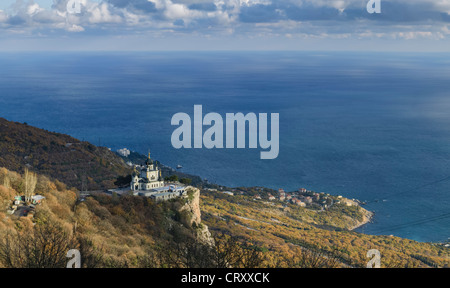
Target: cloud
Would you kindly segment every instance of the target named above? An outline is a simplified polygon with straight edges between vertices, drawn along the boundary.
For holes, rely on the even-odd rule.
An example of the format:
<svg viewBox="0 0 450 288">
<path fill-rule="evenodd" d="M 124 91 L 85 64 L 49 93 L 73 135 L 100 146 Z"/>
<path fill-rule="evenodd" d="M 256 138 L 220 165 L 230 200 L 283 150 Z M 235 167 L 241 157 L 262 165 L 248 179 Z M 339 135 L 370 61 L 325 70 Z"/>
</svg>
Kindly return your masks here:
<svg viewBox="0 0 450 288">
<path fill-rule="evenodd" d="M 0 23 L 3 23 L 7 21 L 8 19 L 8 15 L 2 10 L 0 10 Z"/>
<path fill-rule="evenodd" d="M 270 5 L 256 4 L 254 5 L 248 5 L 241 7 L 239 15 L 239 20 L 245 23 L 269 23 L 279 21 L 286 17 L 284 11 L 277 9 L 277 5 Z"/>
<path fill-rule="evenodd" d="M 55 29 L 69 32 L 100 33 L 112 33 L 121 34 L 153 32 L 158 33 L 197 33 L 208 35 L 212 33 L 233 33 L 245 35 L 289 35 L 290 39 L 298 35 L 309 35 L 313 37 L 372 37 L 401 37 L 408 39 L 433 36 L 446 38 L 450 33 L 443 33 L 450 22 L 450 0 L 418 0 L 414 1 L 400 0 L 382 1 L 382 14 L 369 14 L 366 10 L 366 0 L 161 0 L 82 0 L 82 11 L 78 14 L 70 14 L 67 10 L 67 0 L 54 0 L 51 9 L 45 9 L 39 6 L 36 1 L 30 0 L 25 1 L 17 0 L 12 9 L 0 12 L 0 29 L 4 32 L 15 31 L 19 28 L 30 33 L 54 33 Z"/>
<path fill-rule="evenodd" d="M 109 3 L 116 7 L 121 8 L 125 8 L 134 12 L 143 12 L 150 13 L 155 12 L 157 11 L 155 3 L 151 1 L 145 0 L 108 0 L 108 4 Z"/>
<path fill-rule="evenodd" d="M 102 3 L 98 5 L 91 6 L 91 9 L 89 9 L 87 14 L 89 15 L 89 23 L 95 23 L 93 24 L 104 23 L 118 23 L 122 22 L 122 16 L 111 13 L 110 8 L 106 3 Z"/>
<path fill-rule="evenodd" d="M 75 32 L 83 32 L 85 29 L 83 27 L 73 24 L 73 25 L 66 28 L 68 30 L 66 31 Z"/>
<path fill-rule="evenodd" d="M 206 11 L 209 12 L 217 11 L 217 6 L 212 2 L 206 2 L 202 3 L 194 3 L 189 5 L 188 8 L 192 10 Z"/>
</svg>

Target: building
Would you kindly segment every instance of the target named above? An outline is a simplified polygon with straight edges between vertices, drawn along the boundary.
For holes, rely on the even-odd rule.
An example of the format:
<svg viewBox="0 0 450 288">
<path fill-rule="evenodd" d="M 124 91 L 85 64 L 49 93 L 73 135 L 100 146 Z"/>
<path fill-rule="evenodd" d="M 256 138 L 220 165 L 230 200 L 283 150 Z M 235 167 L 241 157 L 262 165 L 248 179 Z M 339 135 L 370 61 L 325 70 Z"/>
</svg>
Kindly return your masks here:
<svg viewBox="0 0 450 288">
<path fill-rule="evenodd" d="M 292 203 L 302 207 L 305 207 L 306 205 L 305 203 L 300 200 L 296 198 L 294 198 L 290 201 L 292 201 Z"/>
<path fill-rule="evenodd" d="M 131 151 L 130 150 L 126 148 L 121 148 L 123 149 L 119 149 L 118 148 L 117 153 L 120 155 L 124 157 L 128 157 L 131 153 Z"/>
<path fill-rule="evenodd" d="M 14 205 L 18 205 L 22 204 L 23 200 L 22 201 L 22 196 L 15 196 Z"/>
<path fill-rule="evenodd" d="M 145 163 L 145 166 L 140 166 L 140 168 L 135 167 L 135 171 L 132 176 L 132 180 L 130 184 L 130 188 L 135 196 L 140 196 L 152 198 L 156 201 L 162 201 L 169 200 L 173 198 L 184 196 L 187 194 L 186 187 L 182 185 L 165 185 L 164 181 L 162 178 L 161 171 L 157 165 L 152 160 L 149 152 L 148 158 Z"/>
<path fill-rule="evenodd" d="M 169 200 L 175 198 L 179 196 L 174 193 L 168 192 L 164 192 L 162 193 L 157 193 L 152 195 L 151 198 L 155 200 L 156 202 Z"/>
<path fill-rule="evenodd" d="M 160 199 L 165 200 L 186 195 L 187 194 L 186 187 L 182 186 L 170 185 L 171 186 L 166 186 L 149 190 L 150 191 L 141 191 L 137 192 L 138 197 L 139 196 L 150 197 L 154 199 Z M 174 197 L 160 197 L 160 194 L 168 194 L 166 193 L 172 194 L 170 195 Z"/>
<path fill-rule="evenodd" d="M 309 196 L 305 197 L 301 197 L 301 198 L 304 202 L 308 204 L 312 204 L 313 201 L 311 197 Z"/>
<path fill-rule="evenodd" d="M 31 197 L 32 200 L 32 204 L 41 204 L 42 200 L 46 199 L 45 198 L 44 196 L 40 195 L 35 195 Z"/>
<path fill-rule="evenodd" d="M 152 160 L 149 152 L 148 158 L 145 163 L 145 166 L 141 166 L 138 170 L 135 166 L 135 171 L 132 176 L 132 180 L 130 185 L 131 191 L 149 191 L 156 188 L 161 188 L 165 185 L 161 175 L 161 171 L 157 165 Z"/>
</svg>

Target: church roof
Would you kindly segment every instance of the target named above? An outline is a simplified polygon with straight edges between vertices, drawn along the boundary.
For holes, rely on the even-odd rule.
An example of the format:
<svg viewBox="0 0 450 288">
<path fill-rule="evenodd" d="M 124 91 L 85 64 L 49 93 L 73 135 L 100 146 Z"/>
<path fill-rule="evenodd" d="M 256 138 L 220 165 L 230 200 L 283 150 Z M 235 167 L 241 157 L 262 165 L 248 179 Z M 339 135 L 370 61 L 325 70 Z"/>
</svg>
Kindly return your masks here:
<svg viewBox="0 0 450 288">
<path fill-rule="evenodd" d="M 150 151 L 148 154 L 148 157 L 145 163 L 147 165 L 152 165 L 153 163 L 153 161 L 150 156 Z"/>
</svg>

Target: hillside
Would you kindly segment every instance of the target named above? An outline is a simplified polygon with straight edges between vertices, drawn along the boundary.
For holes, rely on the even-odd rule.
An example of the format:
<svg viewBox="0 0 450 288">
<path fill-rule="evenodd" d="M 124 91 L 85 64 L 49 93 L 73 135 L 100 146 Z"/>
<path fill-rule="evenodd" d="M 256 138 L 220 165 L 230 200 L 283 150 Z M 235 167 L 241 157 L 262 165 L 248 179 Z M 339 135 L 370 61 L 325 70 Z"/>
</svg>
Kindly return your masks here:
<svg viewBox="0 0 450 288">
<path fill-rule="evenodd" d="M 189 250 L 190 246 L 208 247 L 213 241 L 206 226 L 201 223 L 199 205 L 200 190 L 193 188 L 189 189 L 189 197 L 156 203 L 146 197 L 108 195 L 101 192 L 85 198 L 80 198 L 76 190 L 66 188 L 62 183 L 50 181 L 46 176 L 37 175 L 36 193 L 45 197 L 41 204 L 26 209 L 33 211 L 24 217 L 6 212 L 13 204 L 14 196 L 23 195 L 24 176 L 0 167 L 0 222 L 0 267 L 22 267 L 26 268 L 53 267 L 65 267 L 67 261 L 66 254 L 69 249 L 80 249 L 83 267 L 184 267 L 188 258 L 202 259 L 196 249 Z M 189 265 L 200 265 L 193 261 Z"/>
<path fill-rule="evenodd" d="M 91 193 L 90 197 L 80 198 L 78 192 L 83 182 L 85 189 L 94 190 L 112 187 L 118 177 L 125 184 L 126 177 L 130 172 L 125 162 L 140 163 L 146 157 L 134 152 L 130 158 L 122 158 L 107 149 L 77 140 L 67 135 L 50 132 L 29 126 L 0 119 L 0 165 L 9 169 L 0 168 L 0 267 L 35 267 L 35 262 L 10 263 L 3 251 L 15 251 L 4 245 L 13 242 L 19 254 L 36 244 L 36 240 L 53 241 L 70 245 L 61 249 L 78 247 L 84 255 L 84 267 L 341 267 L 365 267 L 368 260 L 366 254 L 369 249 L 378 249 L 382 256 L 382 267 L 448 267 L 450 263 L 450 249 L 441 244 L 423 243 L 391 236 L 375 236 L 352 232 L 354 228 L 367 222 L 372 214 L 354 201 L 329 194 L 306 191 L 304 195 L 294 196 L 313 201 L 304 207 L 281 200 L 279 191 L 262 187 L 249 187 L 229 188 L 204 182 L 200 177 L 186 174 L 167 167 L 163 169 L 163 177 L 189 178 L 196 187 L 189 190 L 188 197 L 157 203 L 145 197 L 108 195 L 103 193 Z M 38 172 L 36 193 L 46 197 L 42 204 L 37 206 L 31 218 L 6 213 L 17 195 L 23 195 L 25 186 L 23 172 L 25 168 Z M 45 267 L 63 267 L 65 256 L 61 254 L 61 259 L 45 265 Z M 16 259 L 30 260 L 28 256 L 18 255 Z M 34 247 L 37 252 L 41 247 Z"/>
<path fill-rule="evenodd" d="M 33 127 L 28 125 L 10 121 L 0 118 L 0 167 L 4 167 L 13 171 L 23 172 L 25 167 L 58 180 L 72 187 L 85 190 L 95 190 L 115 187 L 114 182 L 120 176 L 125 176 L 130 174 L 131 170 L 119 156 L 104 147 L 98 147 L 87 142 L 83 142 L 67 135 L 51 132 Z"/>
<path fill-rule="evenodd" d="M 370 249 L 378 249 L 382 256 L 381 263 L 382 267 L 450 267 L 450 249 L 442 245 L 431 243 L 423 243 L 391 236 L 377 236 L 362 234 L 350 230 L 356 226 L 362 224 L 367 216 L 367 211 L 358 206 L 350 206 L 338 204 L 326 211 L 321 211 L 313 208 L 290 205 L 275 201 L 256 200 L 254 196 L 236 194 L 232 196 L 219 191 L 208 190 L 202 190 L 201 204 L 203 215 L 203 221 L 210 229 L 213 234 L 228 233 L 252 243 L 266 254 L 266 265 L 280 267 L 365 267 L 369 259 L 365 256 Z M 307 262 L 302 256 L 305 252 L 312 253 L 315 259 L 332 259 L 333 261 L 323 261 Z"/>
</svg>

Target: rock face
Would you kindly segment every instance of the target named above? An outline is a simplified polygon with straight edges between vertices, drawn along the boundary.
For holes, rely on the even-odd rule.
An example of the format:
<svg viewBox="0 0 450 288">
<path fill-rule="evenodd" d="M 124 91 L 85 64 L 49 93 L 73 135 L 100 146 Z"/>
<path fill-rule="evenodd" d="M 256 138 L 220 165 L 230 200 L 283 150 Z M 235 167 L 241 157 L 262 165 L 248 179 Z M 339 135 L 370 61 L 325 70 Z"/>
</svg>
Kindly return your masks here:
<svg viewBox="0 0 450 288">
<path fill-rule="evenodd" d="M 199 241 L 207 244 L 214 245 L 214 241 L 209 230 L 207 226 L 201 223 L 200 195 L 200 190 L 196 188 L 192 187 L 187 187 L 188 194 L 187 203 L 179 211 L 186 211 L 190 213 L 191 217 L 190 224 L 195 229 L 197 233 L 197 237 Z"/>
<path fill-rule="evenodd" d="M 192 213 L 191 224 L 191 225 L 194 223 L 198 226 L 201 222 L 200 197 L 200 190 L 196 188 L 192 187 L 189 187 L 188 190 L 189 191 L 188 196 L 188 202 L 185 206 L 188 211 Z"/>
</svg>

